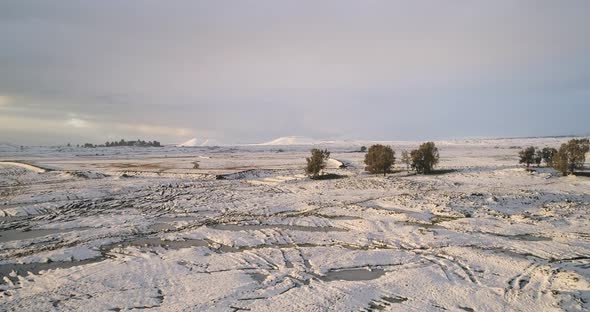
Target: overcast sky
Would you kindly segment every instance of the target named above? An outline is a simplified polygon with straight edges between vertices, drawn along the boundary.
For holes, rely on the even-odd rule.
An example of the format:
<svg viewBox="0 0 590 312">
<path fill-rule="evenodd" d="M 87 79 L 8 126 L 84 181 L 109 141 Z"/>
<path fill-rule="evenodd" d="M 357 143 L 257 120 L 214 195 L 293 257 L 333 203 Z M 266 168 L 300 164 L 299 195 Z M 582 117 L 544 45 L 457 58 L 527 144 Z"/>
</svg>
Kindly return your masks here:
<svg viewBox="0 0 590 312">
<path fill-rule="evenodd" d="M 97 143 L 120 138 L 155 140 L 170 143 L 204 137 L 227 143 L 264 142 L 281 136 L 298 135 L 322 139 L 432 139 L 473 137 L 590 134 L 590 1 L 515 0 L 347 1 L 225 1 L 221 0 L 199 1 L 49 1 L 1 0 L 0 5 L 0 142 L 23 144 Z"/>
</svg>

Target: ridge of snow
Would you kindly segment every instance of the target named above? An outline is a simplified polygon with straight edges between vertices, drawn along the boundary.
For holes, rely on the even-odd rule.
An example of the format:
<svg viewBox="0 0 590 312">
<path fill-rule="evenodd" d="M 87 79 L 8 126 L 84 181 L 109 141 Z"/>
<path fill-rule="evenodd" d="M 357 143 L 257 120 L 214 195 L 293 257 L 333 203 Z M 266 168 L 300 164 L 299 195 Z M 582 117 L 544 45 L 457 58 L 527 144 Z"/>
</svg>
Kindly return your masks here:
<svg viewBox="0 0 590 312">
<path fill-rule="evenodd" d="M 334 141 L 322 141 L 313 139 L 308 137 L 300 136 L 284 136 L 286 137 L 281 137 L 271 141 L 263 143 L 256 145 L 304 145 L 325 144 L 330 144 Z"/>
</svg>

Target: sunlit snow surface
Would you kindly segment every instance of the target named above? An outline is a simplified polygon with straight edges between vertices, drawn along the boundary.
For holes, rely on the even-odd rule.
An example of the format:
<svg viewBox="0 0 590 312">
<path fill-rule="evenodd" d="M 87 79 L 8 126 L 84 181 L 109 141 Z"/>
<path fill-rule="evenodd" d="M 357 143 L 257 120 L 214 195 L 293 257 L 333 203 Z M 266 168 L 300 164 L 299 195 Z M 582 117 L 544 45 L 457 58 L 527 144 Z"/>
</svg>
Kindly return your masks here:
<svg viewBox="0 0 590 312">
<path fill-rule="evenodd" d="M 437 142 L 442 157 L 439 168 L 456 170 L 429 176 L 409 175 L 399 163 L 395 168 L 401 171 L 386 177 L 364 174 L 360 146 L 326 145 L 335 160 L 326 171 L 347 176 L 341 179 L 316 181 L 304 177 L 302 169 L 310 146 L 264 146 L 177 148 L 98 148 L 94 149 L 26 147 L 0 150 L 0 195 L 0 310 L 27 311 L 121 311 L 134 309 L 176 311 L 584 311 L 590 309 L 590 177 L 562 177 L 546 167 L 530 172 L 516 165 L 519 146 L 557 146 L 568 138 L 552 139 L 480 140 Z M 392 142 L 396 151 L 413 148 L 419 143 Z M 192 169 L 194 161 L 199 161 L 200 169 Z M 337 169 L 342 162 L 349 167 Z"/>
</svg>

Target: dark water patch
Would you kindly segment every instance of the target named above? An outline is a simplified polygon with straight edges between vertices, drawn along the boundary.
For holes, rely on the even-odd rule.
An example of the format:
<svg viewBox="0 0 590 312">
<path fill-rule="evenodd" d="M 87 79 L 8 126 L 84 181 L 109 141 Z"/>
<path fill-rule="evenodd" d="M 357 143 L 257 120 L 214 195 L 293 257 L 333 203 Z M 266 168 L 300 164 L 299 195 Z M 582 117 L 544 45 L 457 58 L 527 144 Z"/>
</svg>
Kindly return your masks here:
<svg viewBox="0 0 590 312">
<path fill-rule="evenodd" d="M 552 238 L 531 234 L 520 234 L 512 235 L 502 234 L 490 232 L 475 232 L 477 233 L 486 234 L 509 239 L 513 240 L 532 241 L 552 241 Z"/>
<path fill-rule="evenodd" d="M 157 232 L 165 232 L 176 231 L 177 229 L 177 227 L 172 223 L 153 223 L 155 224 L 151 224 L 148 228 L 149 230 Z"/>
<path fill-rule="evenodd" d="M 341 175 L 332 173 L 328 173 L 328 174 L 319 175 L 315 177 L 310 177 L 310 179 L 315 180 L 329 180 L 346 178 L 348 176 L 344 175 Z"/>
<path fill-rule="evenodd" d="M 401 224 L 406 225 L 412 226 L 429 229 L 448 229 L 438 224 L 427 223 L 415 222 L 408 221 L 406 222 L 401 222 Z"/>
<path fill-rule="evenodd" d="M 11 272 L 15 272 L 17 276 L 21 276 L 26 277 L 29 272 L 36 275 L 43 271 L 47 271 L 57 269 L 65 269 L 77 266 L 99 262 L 104 260 L 106 257 L 98 257 L 94 258 L 80 261 L 58 262 L 37 263 L 19 264 L 6 264 L 0 265 L 0 283 L 3 283 L 3 277 L 7 277 L 13 282 L 17 282 L 18 278 L 10 276 Z"/>
<path fill-rule="evenodd" d="M 221 245 L 220 247 L 214 248 L 216 252 L 229 253 L 242 252 L 246 251 L 262 249 L 270 249 L 313 248 L 325 247 L 336 248 L 341 248 L 349 250 L 384 250 L 395 249 L 391 247 L 384 245 L 370 245 L 366 246 L 345 244 L 338 243 L 332 244 L 324 244 L 302 243 L 291 243 L 289 244 L 267 244 L 251 246 L 241 246 L 237 247 L 225 245 Z M 215 243 L 209 244 L 214 245 Z"/>
<path fill-rule="evenodd" d="M 203 211 L 198 213 L 200 215 L 184 216 L 163 216 L 156 218 L 157 222 L 174 222 L 189 221 L 193 221 L 202 220 L 204 216 L 209 215 L 217 214 L 219 212 L 213 211 Z"/>
<path fill-rule="evenodd" d="M 361 220 L 362 218 L 357 216 L 339 215 L 332 215 L 316 214 L 316 216 L 323 218 L 334 220 L 350 221 Z"/>
<path fill-rule="evenodd" d="M 25 216 L 0 216 L 0 224 L 8 224 L 12 222 L 23 221 L 25 221 L 31 218 L 31 217 L 32 216 L 29 215 Z M 5 209 L 9 208 L 13 208 L 30 205 L 28 204 L 6 204 L 2 205 L 0 203 L 0 208 L 5 208 Z"/>
<path fill-rule="evenodd" d="M 285 260 L 285 267 L 288 268 L 294 268 L 294 266 L 293 262 L 286 259 Z"/>
<path fill-rule="evenodd" d="M 231 231 L 252 231 L 268 229 L 274 229 L 295 231 L 316 232 L 345 232 L 348 230 L 334 227 L 315 227 L 307 226 L 285 225 L 251 225 L 229 224 L 217 224 L 213 225 L 210 225 L 207 227 L 218 230 Z"/>
<path fill-rule="evenodd" d="M 433 217 L 430 220 L 432 224 L 437 224 L 443 222 L 452 221 L 463 218 L 463 216 L 443 216 L 437 215 Z"/>
<path fill-rule="evenodd" d="M 436 170 L 432 170 L 428 175 L 440 175 L 452 173 L 460 171 L 457 169 L 434 169 Z"/>
<path fill-rule="evenodd" d="M 382 269 L 371 269 L 346 269 L 330 271 L 322 276 L 318 276 L 319 279 L 326 282 L 337 281 L 365 281 L 377 279 L 381 277 L 386 274 L 386 271 Z"/>
<path fill-rule="evenodd" d="M 590 256 L 577 256 L 575 257 L 566 258 L 554 259 L 555 258 L 550 259 L 551 264 L 552 263 L 557 262 L 568 262 L 581 261 L 585 261 L 590 260 Z"/>
<path fill-rule="evenodd" d="M 485 248 L 482 250 L 486 250 L 495 253 L 497 253 L 505 255 L 511 257 L 523 259 L 527 259 L 534 258 L 544 260 L 548 260 L 528 252 L 518 252 L 513 250 L 501 248 Z"/>
<path fill-rule="evenodd" d="M 531 234 L 520 234 L 516 235 L 506 235 L 507 238 L 516 240 L 535 241 L 552 241 L 552 238 L 540 236 L 533 235 Z"/>
<path fill-rule="evenodd" d="M 376 311 L 374 310 L 381 311 L 386 309 L 386 307 L 390 304 L 385 304 L 385 302 L 370 302 L 369 305 L 369 310 L 367 311 Z"/>
<path fill-rule="evenodd" d="M 57 229 L 38 229 L 34 230 L 28 229 L 21 229 L 9 230 L 0 232 L 0 243 L 3 243 L 18 240 L 24 240 L 37 238 L 55 234 L 59 234 L 78 231 L 82 231 L 87 230 L 92 228 L 90 227 L 77 227 L 79 228 Z"/>
<path fill-rule="evenodd" d="M 376 310 L 380 311 L 385 309 L 393 304 L 398 304 L 404 302 L 408 300 L 409 299 L 404 297 L 398 296 L 391 297 L 389 296 L 384 296 L 380 298 L 381 299 L 371 301 L 369 304 L 369 311 L 373 311 Z"/>
<path fill-rule="evenodd" d="M 268 169 L 250 169 L 242 171 L 226 174 L 222 174 L 216 175 L 216 180 L 234 180 L 251 179 L 262 178 L 271 176 L 275 174 L 276 170 Z"/>
<path fill-rule="evenodd" d="M 245 246 L 237 247 L 226 245 L 222 245 L 214 250 L 224 253 L 231 253 L 262 249 L 278 249 L 299 248 L 324 247 L 324 245 L 313 244 L 309 243 L 304 243 L 300 244 L 281 244 L 267 245 Z"/>
<path fill-rule="evenodd" d="M 256 249 L 260 246 L 252 247 L 235 247 L 227 245 L 222 245 L 214 250 L 218 251 L 216 252 L 225 253 L 233 253 L 245 251 L 250 250 Z"/>
<path fill-rule="evenodd" d="M 261 283 L 265 281 L 268 275 L 260 273 L 254 272 L 250 273 L 247 273 L 252 279 L 259 283 Z"/>
<path fill-rule="evenodd" d="M 408 300 L 409 299 L 404 297 L 398 296 L 393 297 L 385 296 L 381 298 L 381 299 L 390 303 L 400 303 L 404 302 Z"/>
<path fill-rule="evenodd" d="M 259 250 L 262 249 L 287 249 L 310 248 L 328 247 L 335 248 L 342 248 L 350 250 L 364 250 L 387 249 L 391 249 L 391 247 L 378 245 L 364 246 L 357 246 L 345 244 L 330 244 L 326 245 L 307 243 L 273 244 L 266 244 L 251 246 L 233 246 L 221 244 L 207 239 L 189 239 L 174 241 L 168 241 L 155 237 L 141 237 L 100 247 L 102 251 L 107 251 L 115 248 L 138 247 L 142 248 L 159 247 L 172 250 L 176 250 L 184 248 L 199 247 L 207 247 L 217 253 L 234 253 Z M 289 261 L 287 265 L 293 265 Z"/>
<path fill-rule="evenodd" d="M 166 241 L 159 238 L 144 238 L 137 238 L 114 244 L 101 247 L 104 250 L 109 250 L 114 248 L 139 247 L 145 247 L 150 248 L 157 247 L 161 247 L 166 249 L 175 250 L 186 248 L 197 247 L 209 247 L 209 242 L 205 240 L 199 240 L 189 239 L 180 241 Z"/>
</svg>

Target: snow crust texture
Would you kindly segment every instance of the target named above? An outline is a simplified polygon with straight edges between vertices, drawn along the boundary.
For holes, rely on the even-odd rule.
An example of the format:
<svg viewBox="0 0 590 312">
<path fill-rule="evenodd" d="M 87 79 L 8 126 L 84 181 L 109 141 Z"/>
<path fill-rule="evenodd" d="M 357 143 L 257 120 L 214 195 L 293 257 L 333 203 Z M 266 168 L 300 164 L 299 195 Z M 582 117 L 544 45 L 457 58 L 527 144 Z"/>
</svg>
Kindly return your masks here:
<svg viewBox="0 0 590 312">
<path fill-rule="evenodd" d="M 331 156 L 336 160 L 326 172 L 345 176 L 334 180 L 311 180 L 302 174 L 309 147 L 301 146 L 278 152 L 270 146 L 251 146 L 193 149 L 176 147 L 87 149 L 65 148 L 34 148 L 0 151 L 0 311 L 480 311 L 588 311 L 590 307 L 590 177 L 563 177 L 549 168 L 533 168 L 532 172 L 516 165 L 519 146 L 555 146 L 568 138 L 451 141 L 437 142 L 442 156 L 439 175 L 415 176 L 399 164 L 397 173 L 385 177 L 363 173 L 363 156 L 356 146 L 335 146 Z M 394 142 L 394 150 L 415 148 L 414 143 Z M 193 169 L 193 161 L 199 161 L 199 169 Z"/>
</svg>

